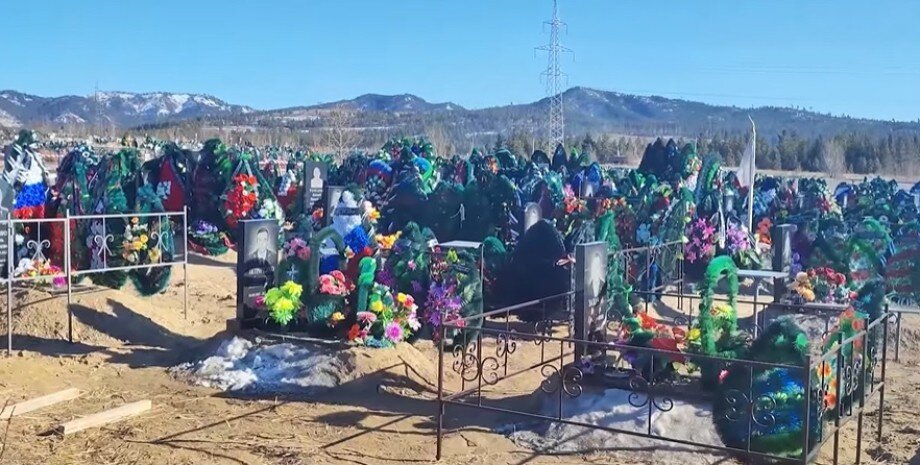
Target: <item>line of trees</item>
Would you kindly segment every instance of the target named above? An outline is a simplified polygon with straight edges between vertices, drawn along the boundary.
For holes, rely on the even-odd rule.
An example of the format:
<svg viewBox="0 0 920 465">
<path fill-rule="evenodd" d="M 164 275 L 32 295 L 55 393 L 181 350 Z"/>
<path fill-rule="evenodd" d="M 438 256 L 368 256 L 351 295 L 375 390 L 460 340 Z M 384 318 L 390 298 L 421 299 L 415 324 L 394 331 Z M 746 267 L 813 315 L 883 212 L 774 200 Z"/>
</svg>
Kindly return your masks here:
<svg viewBox="0 0 920 465">
<path fill-rule="evenodd" d="M 856 133 L 848 133 L 830 137 L 803 137 L 792 131 L 784 131 L 774 136 L 758 134 L 756 143 L 757 165 L 760 169 L 789 171 L 822 172 L 834 175 L 847 174 L 882 174 L 909 177 L 920 177 L 920 135 L 890 135 L 876 138 Z M 603 163 L 637 163 L 650 139 L 624 136 L 613 137 L 608 135 L 593 136 L 589 133 L 569 141 L 566 145 L 578 147 L 589 152 L 593 158 Z M 739 134 L 724 134 L 716 137 L 699 137 L 695 139 L 679 138 L 680 143 L 695 142 L 699 153 L 719 152 L 726 166 L 737 166 L 751 135 Z"/>
<path fill-rule="evenodd" d="M 533 127 L 520 126 L 504 132 L 469 133 L 446 121 L 431 121 L 411 127 L 404 126 L 367 128 L 354 123 L 361 113 L 334 108 L 311 129 L 297 129 L 281 126 L 266 128 L 247 126 L 214 127 L 200 120 L 187 121 L 177 124 L 140 128 L 130 132 L 137 136 L 148 134 L 159 138 L 185 140 L 219 137 L 230 142 L 247 141 L 257 145 L 291 145 L 323 152 L 330 152 L 342 157 L 353 150 L 376 151 L 388 138 L 409 135 L 426 136 L 434 143 L 441 155 L 469 154 L 473 147 L 506 148 L 519 155 L 530 155 L 536 148 L 551 154 L 553 148 L 545 138 L 534 135 Z M 831 136 L 804 136 L 790 130 L 784 130 L 777 134 L 758 134 L 756 144 L 758 169 L 827 173 L 832 175 L 851 174 L 880 174 L 915 179 L 920 176 L 920 133 L 893 133 L 883 136 L 871 136 L 866 133 L 849 132 Z M 565 145 L 587 151 L 595 161 L 613 164 L 638 164 L 646 147 L 655 138 L 611 133 L 589 133 L 568 136 Z M 673 137 L 681 144 L 694 142 L 700 154 L 718 152 L 727 166 L 737 166 L 751 134 L 722 132 L 713 135 L 701 134 L 695 138 Z M 119 138 L 123 134 L 109 127 L 100 134 L 99 128 L 84 127 L 78 128 L 47 127 L 35 129 L 48 133 L 68 133 L 73 136 L 105 135 Z M 9 132 L 2 140 L 8 140 L 13 132 Z"/>
</svg>

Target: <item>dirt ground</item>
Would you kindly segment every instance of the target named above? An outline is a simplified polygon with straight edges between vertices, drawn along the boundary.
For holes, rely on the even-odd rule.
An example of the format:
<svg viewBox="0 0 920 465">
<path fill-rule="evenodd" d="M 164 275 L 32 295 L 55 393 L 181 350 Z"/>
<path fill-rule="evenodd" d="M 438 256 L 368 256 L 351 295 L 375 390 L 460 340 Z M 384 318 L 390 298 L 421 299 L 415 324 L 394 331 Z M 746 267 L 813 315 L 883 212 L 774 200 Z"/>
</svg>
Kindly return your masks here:
<svg viewBox="0 0 920 465">
<path fill-rule="evenodd" d="M 0 423 L 3 441 L 0 464 L 195 464 L 236 464 L 259 465 L 432 463 L 435 452 L 434 424 L 437 353 L 429 342 L 387 350 L 350 349 L 362 370 L 337 390 L 307 399 L 247 398 L 189 385 L 172 377 L 166 370 L 174 365 L 206 356 L 226 335 L 224 322 L 235 314 L 233 255 L 215 259 L 196 256 L 188 271 L 188 318 L 183 317 L 182 269 L 174 269 L 173 282 L 163 296 L 141 298 L 128 289 L 120 291 L 89 289 L 75 295 L 75 344 L 66 343 L 67 314 L 64 297 L 34 291 L 18 294 L 15 300 L 13 357 L 0 359 L 0 402 L 12 403 L 71 386 L 84 391 L 80 398 Z M 885 439 L 882 445 L 875 441 L 876 406 L 868 414 L 864 463 L 920 464 L 920 369 L 920 318 L 906 318 L 901 363 L 889 362 Z M 646 461 L 609 451 L 562 455 L 540 455 L 501 436 L 490 429 L 515 420 L 454 408 L 447 412 L 448 431 L 441 463 L 462 465 L 598 463 L 625 465 L 652 463 L 653 450 Z M 58 423 L 139 399 L 151 399 L 154 409 L 140 417 L 64 437 L 49 433 Z M 538 387 L 542 377 L 537 372 L 508 381 L 503 387 L 506 394 L 524 398 Z M 854 463 L 855 421 L 841 436 L 846 449 L 840 463 Z M 819 463 L 830 463 L 830 457 L 822 456 Z M 728 458 L 717 463 L 736 463 Z"/>
</svg>

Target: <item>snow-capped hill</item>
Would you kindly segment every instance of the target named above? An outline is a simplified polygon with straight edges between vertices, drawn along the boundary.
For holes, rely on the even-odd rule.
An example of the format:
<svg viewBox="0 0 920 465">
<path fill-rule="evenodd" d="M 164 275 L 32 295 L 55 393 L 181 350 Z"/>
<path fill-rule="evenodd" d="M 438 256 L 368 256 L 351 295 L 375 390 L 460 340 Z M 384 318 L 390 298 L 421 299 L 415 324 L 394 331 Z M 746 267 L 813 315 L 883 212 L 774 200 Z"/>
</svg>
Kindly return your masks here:
<svg viewBox="0 0 920 465">
<path fill-rule="evenodd" d="M 156 92 L 144 93 L 118 92 L 101 92 L 86 96 L 41 97 L 8 90 L 0 92 L 0 124 L 10 126 L 45 124 L 113 124 L 120 127 L 127 127 L 189 119 L 244 114 L 254 111 L 249 107 L 231 104 L 210 95 L 182 93 Z"/>
</svg>

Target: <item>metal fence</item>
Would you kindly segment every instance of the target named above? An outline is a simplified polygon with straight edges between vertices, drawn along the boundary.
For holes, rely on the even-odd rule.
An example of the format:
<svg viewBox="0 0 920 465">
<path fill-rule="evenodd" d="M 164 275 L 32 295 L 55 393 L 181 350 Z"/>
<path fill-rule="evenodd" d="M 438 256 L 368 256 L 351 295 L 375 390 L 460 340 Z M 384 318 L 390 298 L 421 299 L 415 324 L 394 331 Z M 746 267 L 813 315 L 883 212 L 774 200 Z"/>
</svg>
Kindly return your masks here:
<svg viewBox="0 0 920 465">
<path fill-rule="evenodd" d="M 742 457 L 768 459 L 783 463 L 809 464 L 826 444 L 833 442 L 833 464 L 839 463 L 841 429 L 854 418 L 857 423 L 857 464 L 861 461 L 866 407 L 878 398 L 877 435 L 882 436 L 889 313 L 885 313 L 848 339 L 840 336 L 835 347 L 819 356 L 808 356 L 802 366 L 740 359 L 727 359 L 699 354 L 569 338 L 559 326 L 545 320 L 536 322 L 525 332 L 519 324 L 512 328 L 510 317 L 521 306 L 489 312 L 488 318 L 505 317 L 505 323 L 474 329 L 476 316 L 441 326 L 440 333 L 469 334 L 455 339 L 471 341 L 464 347 L 441 348 L 438 361 L 437 436 L 437 458 L 441 459 L 446 407 L 463 407 L 501 413 L 531 420 L 560 423 L 709 450 Z M 653 429 L 655 417 L 669 414 L 678 402 L 712 403 L 711 418 L 739 431 L 746 431 L 735 444 L 712 444 L 695 441 L 679 434 L 660 434 Z M 628 404 L 644 419 L 644 427 L 633 430 L 591 423 L 574 419 L 567 412 L 573 401 L 593 388 L 600 389 L 619 388 L 625 392 Z M 503 401 L 502 382 L 529 373 L 540 373 L 542 380 L 534 385 L 534 397 L 544 400 L 542 409 L 517 408 Z M 794 418 L 802 419 L 802 426 L 796 436 L 797 450 L 783 454 L 771 453 L 758 446 L 757 438 Z M 672 362 L 680 360 L 681 365 L 731 373 L 745 381 L 732 388 L 710 389 L 702 385 L 700 376 L 676 371 Z M 790 393 L 773 393 L 758 388 L 754 381 L 773 371 L 798 386 Z M 601 364 L 574 359 L 576 346 L 587 346 L 589 353 L 606 353 Z M 525 343 L 539 347 L 539 354 L 522 355 Z M 542 306 L 548 302 L 541 299 L 525 305 Z"/>
<path fill-rule="evenodd" d="M 4 219 L 0 221 L 7 236 L 6 278 L 1 281 L 6 282 L 7 300 L 7 354 L 12 353 L 12 316 L 14 308 L 13 289 L 17 284 L 60 278 L 66 282 L 68 317 L 68 341 L 73 343 L 73 301 L 74 279 L 82 276 L 115 271 L 146 270 L 181 265 L 183 272 L 183 311 L 186 318 L 188 309 L 188 263 L 187 210 L 176 212 L 138 213 L 82 215 L 71 215 L 67 213 L 64 218 Z M 149 241 L 165 257 L 167 251 L 173 260 L 152 263 L 108 266 L 113 254 L 110 246 L 115 240 L 114 234 L 108 233 L 108 223 L 112 221 L 130 222 L 134 218 L 140 219 L 145 218 L 153 219 L 157 229 L 149 232 Z M 17 276 L 14 245 L 18 228 L 29 229 L 30 239 L 25 239 L 24 248 L 32 255 L 25 257 L 34 260 L 44 260 L 50 258 L 44 252 L 52 247 L 45 227 L 58 224 L 62 230 L 63 257 L 60 258 L 61 272 L 56 274 L 33 276 Z M 80 260 L 74 261 L 72 244 L 73 240 L 86 240 L 98 248 L 94 251 L 97 262 L 84 267 Z M 74 238 L 72 233 L 80 222 L 97 223 L 99 227 L 84 229 L 91 232 L 86 237 Z M 181 238 L 180 240 L 171 239 L 173 246 L 169 246 L 170 238 Z M 177 234 L 179 227 L 182 232 Z"/>
<path fill-rule="evenodd" d="M 877 435 L 882 437 L 889 320 L 895 316 L 886 309 L 873 321 L 863 321 L 850 338 L 831 331 L 841 308 L 759 302 L 751 325 L 763 325 L 769 311 L 812 314 L 824 320 L 823 338 L 838 338 L 829 350 L 815 350 L 799 364 L 775 363 L 760 359 L 728 358 L 606 341 L 584 328 L 576 331 L 577 321 L 590 322 L 590 316 L 561 321 L 552 319 L 553 309 L 574 298 L 576 311 L 597 311 L 598 305 L 591 305 L 585 279 L 571 292 L 519 304 L 454 321 L 437 329 L 442 341 L 449 332 L 453 341 L 466 341 L 466 345 L 439 346 L 436 424 L 437 458 L 441 459 L 447 408 L 461 407 L 512 416 L 536 422 L 563 424 L 697 448 L 719 454 L 771 460 L 779 463 L 810 464 L 826 445 L 832 443 L 833 464 L 839 463 L 841 428 L 856 420 L 857 464 L 862 458 L 866 408 L 878 400 Z M 572 414 L 575 401 L 587 392 L 613 388 L 623 391 L 623 404 L 635 411 L 643 426 L 635 428 L 597 424 Z M 733 433 L 718 443 L 701 442 L 680 431 L 661 432 L 653 426 L 662 415 L 678 415 L 672 410 L 680 403 L 709 406 L 708 415 L 714 423 Z M 687 304 L 687 311 L 677 324 L 691 327 L 695 317 L 692 311 L 697 296 L 678 293 L 666 294 L 653 286 L 641 292 L 659 297 L 672 296 Z M 784 451 L 765 446 L 762 437 L 790 426 L 789 445 Z M 531 399 L 542 402 L 509 403 L 509 394 L 520 394 L 522 380 L 533 379 Z M 585 274 L 591 260 L 585 252 L 577 253 L 575 275 Z M 769 391 L 773 377 L 785 380 L 786 392 Z M 712 373 L 718 374 L 719 381 L 712 382 Z"/>
</svg>

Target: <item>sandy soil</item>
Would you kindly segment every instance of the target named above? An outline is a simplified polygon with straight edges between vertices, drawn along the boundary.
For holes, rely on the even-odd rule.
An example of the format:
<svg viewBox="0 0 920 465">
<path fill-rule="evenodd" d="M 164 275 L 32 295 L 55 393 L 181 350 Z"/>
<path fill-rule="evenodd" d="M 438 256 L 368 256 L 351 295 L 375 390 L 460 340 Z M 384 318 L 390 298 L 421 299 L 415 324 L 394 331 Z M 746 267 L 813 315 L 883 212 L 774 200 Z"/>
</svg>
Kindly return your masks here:
<svg viewBox="0 0 920 465">
<path fill-rule="evenodd" d="M 206 356 L 224 337 L 225 321 L 234 314 L 234 256 L 217 259 L 197 257 L 189 268 L 189 318 L 183 318 L 181 269 L 175 270 L 171 287 L 161 297 L 141 298 L 130 290 L 118 291 L 91 289 L 77 294 L 74 307 L 76 344 L 67 344 L 65 299 L 36 291 L 20 293 L 15 300 L 13 357 L 0 359 L 0 402 L 14 402 L 71 386 L 85 391 L 79 399 L 0 423 L 3 442 L 0 464 L 245 464 L 256 465 L 429 463 L 435 460 L 434 422 L 437 353 L 429 342 L 390 350 L 348 349 L 357 362 L 353 380 L 326 394 L 307 399 L 285 398 L 249 398 L 197 387 L 172 378 L 166 368 Z M 865 463 L 920 464 L 920 404 L 917 400 L 920 387 L 920 319 L 906 318 L 901 364 L 888 363 L 890 386 L 886 396 L 886 428 L 884 445 L 875 442 L 875 412 L 868 415 Z M 601 463 L 630 465 L 649 462 L 610 451 L 541 456 L 490 430 L 516 420 L 453 407 L 447 413 L 447 424 L 453 429 L 446 435 L 443 464 Z M 58 423 L 138 399 L 152 399 L 154 409 L 141 417 L 64 437 L 47 433 Z M 539 370 L 501 382 L 501 394 L 511 402 L 528 403 L 542 380 Z M 855 422 L 841 436 L 849 448 L 841 463 L 852 463 Z M 536 357 L 538 347 L 523 343 L 519 349 Z"/>
</svg>

